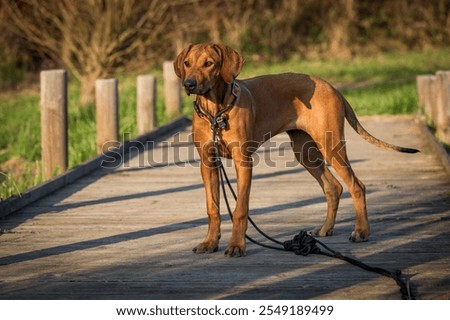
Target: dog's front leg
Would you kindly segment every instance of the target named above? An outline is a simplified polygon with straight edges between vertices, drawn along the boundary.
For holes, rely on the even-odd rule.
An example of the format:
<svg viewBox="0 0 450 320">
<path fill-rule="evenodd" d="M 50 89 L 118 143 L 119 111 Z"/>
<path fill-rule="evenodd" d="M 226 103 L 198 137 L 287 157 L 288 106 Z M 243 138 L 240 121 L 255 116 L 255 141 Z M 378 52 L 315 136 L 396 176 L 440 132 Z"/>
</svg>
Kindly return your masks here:
<svg viewBox="0 0 450 320">
<path fill-rule="evenodd" d="M 232 235 L 225 253 L 226 256 L 233 257 L 240 257 L 245 254 L 246 244 L 245 237 L 247 229 L 249 205 L 249 199 L 251 186 L 252 168 L 252 160 L 251 156 L 245 156 L 233 154 L 233 158 L 235 165 L 237 176 L 237 200 L 236 207 L 233 214 L 233 220 Z"/>
<path fill-rule="evenodd" d="M 218 249 L 219 240 L 221 236 L 220 229 L 221 220 L 220 217 L 220 210 L 219 181 L 217 165 L 211 161 L 214 158 L 207 152 L 204 154 L 201 153 L 201 173 L 204 184 L 206 195 L 206 203 L 208 219 L 208 231 L 206 236 L 202 242 L 196 246 L 193 250 L 196 253 L 209 253 L 216 252 Z"/>
</svg>

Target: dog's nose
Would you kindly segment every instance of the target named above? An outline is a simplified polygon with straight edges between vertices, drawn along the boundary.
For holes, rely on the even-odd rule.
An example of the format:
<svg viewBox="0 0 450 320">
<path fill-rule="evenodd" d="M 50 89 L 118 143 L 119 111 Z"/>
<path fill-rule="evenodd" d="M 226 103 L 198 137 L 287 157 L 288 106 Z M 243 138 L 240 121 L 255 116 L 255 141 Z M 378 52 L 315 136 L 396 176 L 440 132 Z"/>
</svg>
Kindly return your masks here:
<svg viewBox="0 0 450 320">
<path fill-rule="evenodd" d="M 184 86 L 186 90 L 191 91 L 192 91 L 197 87 L 197 83 L 195 79 L 186 79 L 183 83 Z"/>
</svg>

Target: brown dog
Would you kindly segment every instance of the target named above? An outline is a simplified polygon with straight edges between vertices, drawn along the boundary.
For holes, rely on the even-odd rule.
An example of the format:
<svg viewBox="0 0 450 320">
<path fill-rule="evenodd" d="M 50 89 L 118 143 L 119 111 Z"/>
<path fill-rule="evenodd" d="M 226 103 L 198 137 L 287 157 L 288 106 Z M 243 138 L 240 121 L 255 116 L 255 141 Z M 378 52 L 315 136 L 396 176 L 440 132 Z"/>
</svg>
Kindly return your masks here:
<svg viewBox="0 0 450 320">
<path fill-rule="evenodd" d="M 237 191 L 238 197 L 233 216 L 232 235 L 224 255 L 231 256 L 243 256 L 246 246 L 245 239 L 249 206 L 249 197 L 252 175 L 252 154 L 265 140 L 282 132 L 287 132 L 290 137 L 296 158 L 321 185 L 327 201 L 327 214 L 324 224 L 312 233 L 316 236 L 330 236 L 333 231 L 339 201 L 343 188 L 325 165 L 324 158 L 336 171 L 346 184 L 353 199 L 356 213 L 355 229 L 349 239 L 355 242 L 367 241 L 369 234 L 369 226 L 366 208 L 365 186 L 355 175 L 347 158 L 344 135 L 344 118 L 348 121 L 354 130 L 363 138 L 374 145 L 387 149 L 402 152 L 413 153 L 419 150 L 398 147 L 384 142 L 372 136 L 362 127 L 350 105 L 340 93 L 325 81 L 308 75 L 291 73 L 275 75 L 269 75 L 243 80 L 235 80 L 242 68 L 244 60 L 236 51 L 227 46 L 214 44 L 196 44 L 185 48 L 174 61 L 175 73 L 181 78 L 187 94 L 196 94 L 196 112 L 193 118 L 193 138 L 201 159 L 201 171 L 206 193 L 206 202 L 209 225 L 207 234 L 203 241 L 194 248 L 195 253 L 217 252 L 220 237 L 219 190 L 218 168 L 215 161 L 210 119 L 222 111 L 223 126 L 216 126 L 220 145 L 219 150 L 221 156 L 234 159 L 237 176 Z"/>
</svg>

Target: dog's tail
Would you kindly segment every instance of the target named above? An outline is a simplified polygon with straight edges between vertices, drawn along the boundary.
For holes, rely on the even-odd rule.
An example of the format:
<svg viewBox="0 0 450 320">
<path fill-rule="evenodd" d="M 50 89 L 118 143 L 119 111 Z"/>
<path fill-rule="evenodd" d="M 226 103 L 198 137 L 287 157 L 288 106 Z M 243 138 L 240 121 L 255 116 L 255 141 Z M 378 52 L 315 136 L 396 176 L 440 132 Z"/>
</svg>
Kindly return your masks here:
<svg viewBox="0 0 450 320">
<path fill-rule="evenodd" d="M 416 153 L 420 151 L 412 148 L 407 148 L 394 145 L 383 141 L 373 136 L 368 132 L 364 128 L 360 123 L 355 114 L 352 108 L 346 99 L 342 95 L 342 98 L 345 110 L 345 116 L 347 120 L 353 129 L 364 139 L 370 143 L 378 147 L 383 148 L 387 150 L 391 150 L 406 153 Z"/>
</svg>

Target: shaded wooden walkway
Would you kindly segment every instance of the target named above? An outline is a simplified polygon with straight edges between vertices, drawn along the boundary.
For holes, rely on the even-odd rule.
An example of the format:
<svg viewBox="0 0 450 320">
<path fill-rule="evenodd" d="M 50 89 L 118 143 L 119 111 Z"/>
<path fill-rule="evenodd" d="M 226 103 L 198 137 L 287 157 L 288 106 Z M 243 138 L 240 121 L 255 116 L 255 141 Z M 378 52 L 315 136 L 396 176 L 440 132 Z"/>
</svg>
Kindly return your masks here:
<svg viewBox="0 0 450 320">
<path fill-rule="evenodd" d="M 246 257 L 238 259 L 224 258 L 223 251 L 230 235 L 230 221 L 223 207 L 223 239 L 217 254 L 195 255 L 190 251 L 206 233 L 204 194 L 195 153 L 189 138 L 190 127 L 184 127 L 146 151 L 130 153 L 131 159 L 116 168 L 102 168 L 0 221 L 0 299 L 309 299 L 400 299 L 399 291 L 394 281 L 327 257 L 311 255 L 307 257 L 271 250 L 248 244 Z M 410 117 L 362 117 L 363 125 L 376 136 L 397 144 L 422 149 L 420 154 L 408 155 L 385 151 L 369 145 L 349 129 L 347 134 L 349 155 L 357 175 L 367 186 L 367 196 L 372 235 L 368 243 L 350 244 L 347 239 L 353 229 L 354 219 L 352 202 L 346 191 L 342 198 L 334 236 L 322 239 L 330 247 L 372 265 L 394 270 L 399 269 L 411 276 L 412 287 L 418 299 L 450 299 L 450 179 L 419 125 Z M 286 240 L 302 229 L 309 230 L 323 223 L 326 207 L 320 187 L 303 168 L 295 164 L 286 134 L 272 139 L 272 146 L 263 148 L 257 153 L 251 199 L 251 215 L 261 228 L 276 238 Z M 249 234 L 259 238 L 253 229 L 249 229 Z"/>
</svg>

